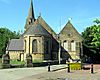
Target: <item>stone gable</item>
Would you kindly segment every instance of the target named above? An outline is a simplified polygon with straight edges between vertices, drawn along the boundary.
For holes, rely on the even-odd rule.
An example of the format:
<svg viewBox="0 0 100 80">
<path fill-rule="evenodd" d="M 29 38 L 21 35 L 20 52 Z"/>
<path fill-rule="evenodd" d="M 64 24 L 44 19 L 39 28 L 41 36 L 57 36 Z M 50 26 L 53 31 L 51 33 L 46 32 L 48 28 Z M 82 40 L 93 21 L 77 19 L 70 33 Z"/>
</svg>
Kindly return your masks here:
<svg viewBox="0 0 100 80">
<path fill-rule="evenodd" d="M 63 38 L 71 39 L 79 41 L 83 41 L 83 38 L 81 36 L 71 23 L 69 20 L 68 22 L 65 26 L 61 31 L 59 34 L 60 34 L 60 38 L 62 39 Z"/>
</svg>

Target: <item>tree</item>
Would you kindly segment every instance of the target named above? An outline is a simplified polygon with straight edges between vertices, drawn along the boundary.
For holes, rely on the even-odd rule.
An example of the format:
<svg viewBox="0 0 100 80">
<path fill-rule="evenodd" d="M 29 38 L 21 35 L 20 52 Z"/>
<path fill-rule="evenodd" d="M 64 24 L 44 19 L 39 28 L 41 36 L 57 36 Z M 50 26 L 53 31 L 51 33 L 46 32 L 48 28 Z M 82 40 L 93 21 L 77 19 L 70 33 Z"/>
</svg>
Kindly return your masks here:
<svg viewBox="0 0 100 80">
<path fill-rule="evenodd" d="M 0 28 L 0 54 L 4 54 L 6 50 L 6 47 L 9 41 L 9 39 L 15 39 L 20 37 L 20 33 L 18 32 L 17 34 L 16 31 L 13 32 L 6 28 Z"/>
<path fill-rule="evenodd" d="M 96 24 L 100 24 L 100 20 L 98 19 L 97 19 L 92 22 L 95 22 Z"/>
<path fill-rule="evenodd" d="M 81 33 L 83 34 L 82 35 L 84 39 L 84 44 L 83 42 L 84 48 L 84 55 L 87 55 L 88 57 L 92 57 L 90 58 L 94 60 L 92 61 L 100 61 L 100 20 L 98 19 L 97 19 L 93 22 L 97 23 L 92 26 L 88 27 L 87 27 L 85 31 Z M 87 50 L 88 50 L 88 51 L 87 52 Z"/>
</svg>

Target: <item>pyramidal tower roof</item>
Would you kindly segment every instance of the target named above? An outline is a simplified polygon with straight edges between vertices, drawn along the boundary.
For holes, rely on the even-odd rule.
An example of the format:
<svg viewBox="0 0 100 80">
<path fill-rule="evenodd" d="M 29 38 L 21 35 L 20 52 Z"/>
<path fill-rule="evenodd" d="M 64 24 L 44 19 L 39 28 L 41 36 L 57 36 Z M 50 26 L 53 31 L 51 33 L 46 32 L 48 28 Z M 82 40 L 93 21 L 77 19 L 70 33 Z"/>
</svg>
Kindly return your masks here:
<svg viewBox="0 0 100 80">
<path fill-rule="evenodd" d="M 30 10 L 29 8 L 28 18 L 34 19 L 35 22 L 34 10 L 33 7 L 33 1 L 31 0 L 30 3 Z"/>
<path fill-rule="evenodd" d="M 25 32 L 29 27 L 29 26 L 34 24 L 35 20 L 34 11 L 33 6 L 33 2 L 34 1 L 30 0 L 30 6 L 28 16 L 27 18 L 25 28 Z"/>
</svg>

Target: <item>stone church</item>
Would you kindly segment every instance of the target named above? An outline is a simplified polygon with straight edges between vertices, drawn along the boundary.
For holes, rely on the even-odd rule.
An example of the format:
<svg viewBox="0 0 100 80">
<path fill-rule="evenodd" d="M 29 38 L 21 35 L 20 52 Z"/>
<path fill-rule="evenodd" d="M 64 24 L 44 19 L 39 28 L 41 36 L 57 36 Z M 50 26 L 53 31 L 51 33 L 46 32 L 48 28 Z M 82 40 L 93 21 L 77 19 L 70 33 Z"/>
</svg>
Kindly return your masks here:
<svg viewBox="0 0 100 80">
<path fill-rule="evenodd" d="M 9 41 L 7 48 L 7 52 L 9 53 L 10 57 L 10 59 L 14 60 L 18 60 L 25 61 L 26 59 L 26 55 L 29 54 L 33 57 L 32 58 L 33 61 L 38 60 L 36 61 L 41 60 L 58 60 L 59 52 L 60 54 L 60 58 L 65 60 L 69 59 L 69 58 L 73 60 L 77 60 L 80 59 L 80 56 L 82 52 L 82 42 L 83 38 L 81 36 L 74 27 L 71 23 L 69 19 L 67 23 L 64 27 L 59 34 L 56 34 L 53 30 L 46 22 L 42 17 L 43 16 L 39 16 L 36 20 L 34 13 L 33 5 L 32 0 L 31 1 L 30 7 L 29 11 L 28 16 L 26 20 L 26 23 L 24 28 L 25 30 L 23 34 L 21 35 L 20 39 L 13 39 Z"/>
</svg>

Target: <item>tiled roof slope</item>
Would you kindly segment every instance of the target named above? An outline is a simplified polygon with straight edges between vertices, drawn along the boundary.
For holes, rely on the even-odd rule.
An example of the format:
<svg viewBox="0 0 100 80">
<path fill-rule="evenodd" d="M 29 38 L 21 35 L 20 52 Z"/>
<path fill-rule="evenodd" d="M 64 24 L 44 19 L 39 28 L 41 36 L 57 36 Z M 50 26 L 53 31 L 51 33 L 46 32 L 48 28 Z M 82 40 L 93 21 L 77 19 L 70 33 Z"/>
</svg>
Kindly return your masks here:
<svg viewBox="0 0 100 80">
<path fill-rule="evenodd" d="M 24 35 L 39 35 L 50 36 L 49 32 L 40 24 L 36 24 L 38 25 L 31 25 L 31 26 Z"/>
<path fill-rule="evenodd" d="M 40 24 L 51 34 L 52 34 L 53 37 L 57 36 L 56 35 L 56 33 L 54 31 L 46 22 L 40 15 L 38 18 L 39 19 L 37 19 Z"/>
<path fill-rule="evenodd" d="M 12 51 L 16 51 L 14 50 L 20 51 L 24 50 L 24 40 L 22 39 L 12 39 L 9 43 L 8 48 L 9 52 L 11 50 Z"/>
</svg>

